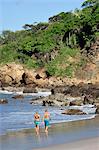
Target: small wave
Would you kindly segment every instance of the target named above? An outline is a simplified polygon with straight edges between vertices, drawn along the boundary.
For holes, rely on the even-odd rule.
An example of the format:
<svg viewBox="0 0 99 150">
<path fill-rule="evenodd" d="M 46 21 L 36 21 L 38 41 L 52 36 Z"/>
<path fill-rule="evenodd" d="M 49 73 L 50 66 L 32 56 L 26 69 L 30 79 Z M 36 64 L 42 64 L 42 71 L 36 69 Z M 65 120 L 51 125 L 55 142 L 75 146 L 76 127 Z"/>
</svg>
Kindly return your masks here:
<svg viewBox="0 0 99 150">
<path fill-rule="evenodd" d="M 0 93 L 3 94 L 12 94 L 14 93 L 6 90 L 0 90 Z"/>
<path fill-rule="evenodd" d="M 0 90 L 0 93 L 3 94 L 23 94 L 23 92 L 22 91 L 18 92 L 13 91 L 15 92 L 4 90 Z"/>
<path fill-rule="evenodd" d="M 88 108 L 93 108 L 95 106 L 91 104 L 87 104 L 87 105 L 78 106 L 74 105 L 76 106 L 70 106 L 70 108 L 75 108 L 79 109 Z"/>
<path fill-rule="evenodd" d="M 21 131 L 25 129 L 30 129 L 28 128 L 23 127 L 25 128 L 21 128 L 15 129 L 16 128 L 11 129 L 7 129 L 8 133 L 10 131 Z"/>
<path fill-rule="evenodd" d="M 95 105 L 87 104 L 89 105 L 77 106 L 70 106 L 71 109 L 77 109 L 81 110 L 86 113 L 88 114 L 92 114 L 95 113 L 96 109 L 94 106 Z"/>
<path fill-rule="evenodd" d="M 29 95 L 32 96 L 41 96 L 45 97 L 51 95 L 51 92 L 45 92 L 31 93 L 23 93 L 23 91 L 18 92 L 12 91 L 14 92 L 5 90 L 0 90 L 0 93 L 3 94 L 19 94 L 27 96 Z"/>
<path fill-rule="evenodd" d="M 82 120 L 86 120 L 95 118 L 96 115 L 80 115 L 79 119 L 78 116 L 76 115 L 70 115 L 73 116 L 73 118 L 70 118 L 62 120 L 55 120 L 50 122 L 53 123 L 62 123 L 65 122 L 63 123 L 67 122 L 78 121 Z M 74 116 L 75 116 L 75 117 L 74 117 Z M 77 116 L 77 117 L 76 117 L 76 116 Z"/>
<path fill-rule="evenodd" d="M 45 96 L 43 97 L 51 95 L 51 92 L 39 92 L 37 93 L 23 93 L 23 95 L 27 95 L 26 96 L 28 95 L 33 96 Z"/>
<path fill-rule="evenodd" d="M 33 122 L 25 122 L 25 125 L 29 125 L 33 124 Z"/>
<path fill-rule="evenodd" d="M 67 116 L 69 117 L 66 116 L 68 115 L 64 116 L 68 118 L 64 118 L 63 120 L 59 119 L 61 120 L 52 120 L 50 121 L 50 125 L 57 123 L 62 123 L 75 121 L 86 120 L 95 118 L 96 115 L 79 115 L 81 116 L 74 115 L 69 116 L 71 117 Z M 6 132 L 21 131 L 25 129 L 28 129 L 32 127 L 33 128 L 34 128 L 33 121 L 26 121 L 22 123 L 20 124 L 19 122 L 18 127 L 16 124 L 16 128 L 11 127 L 13 128 L 9 128 L 5 129 L 4 133 L 3 130 L 1 133 L 0 131 L 0 135 L 2 135 L 6 133 Z M 43 127 L 42 123 L 41 122 L 40 126 Z M 21 126 L 23 124 L 22 128 Z"/>
<path fill-rule="evenodd" d="M 13 115 L 29 115 L 33 114 L 32 110 L 31 112 L 11 112 L 8 114 Z"/>
<path fill-rule="evenodd" d="M 21 91 L 19 92 L 12 92 L 16 94 L 21 94 L 22 96 L 23 92 Z"/>
</svg>

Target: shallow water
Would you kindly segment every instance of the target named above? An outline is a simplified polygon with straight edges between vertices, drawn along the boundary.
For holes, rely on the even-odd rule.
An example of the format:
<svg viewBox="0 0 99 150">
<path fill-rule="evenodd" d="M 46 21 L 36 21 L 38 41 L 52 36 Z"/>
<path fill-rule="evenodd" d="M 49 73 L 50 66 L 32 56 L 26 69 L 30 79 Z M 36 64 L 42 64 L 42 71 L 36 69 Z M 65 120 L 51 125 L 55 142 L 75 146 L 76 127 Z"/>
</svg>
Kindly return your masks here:
<svg viewBox="0 0 99 150">
<path fill-rule="evenodd" d="M 11 97 L 17 93 L 6 92 L 4 91 L 0 93 L 0 98 L 4 98 L 8 99 L 8 104 L 0 105 L 0 135 L 5 134 L 10 131 L 22 130 L 23 129 L 30 128 L 34 128 L 33 117 L 34 114 L 37 110 L 40 114 L 42 118 L 45 108 L 45 107 L 38 105 L 32 105 L 30 104 L 30 100 L 41 95 L 42 97 L 42 95 L 46 96 L 50 94 L 50 93 L 47 92 L 43 93 L 42 92 L 34 94 L 35 93 L 28 94 L 24 94 L 24 99 L 16 100 Z M 64 115 L 60 113 L 64 111 L 59 107 L 49 107 L 47 108 L 51 115 L 51 119 L 50 123 L 52 124 L 53 123 L 66 122 L 78 120 L 89 119 L 96 117 L 95 116 L 93 108 L 92 111 L 89 106 L 87 106 L 83 108 L 82 107 L 79 109 L 84 110 L 87 112 L 89 111 L 88 115 L 79 115 L 81 116 L 73 115 Z M 68 109 L 68 107 L 62 107 L 62 109 Z M 42 123 L 40 126 L 43 127 Z"/>
<path fill-rule="evenodd" d="M 2 150 L 22 150 L 32 150 L 39 147 L 40 148 L 48 146 L 60 144 L 67 143 L 80 140 L 83 139 L 94 137 L 99 137 L 99 117 L 97 120 L 96 118 L 94 119 L 78 121 L 69 122 L 65 123 L 55 124 L 51 125 L 50 129 L 49 127 L 49 133 L 47 137 L 46 135 L 43 128 L 41 129 L 40 130 L 40 136 L 37 136 L 34 129 L 29 129 L 18 132 L 9 132 L 9 134 L 0 136 L 0 139 L 1 145 L 0 145 Z"/>
</svg>

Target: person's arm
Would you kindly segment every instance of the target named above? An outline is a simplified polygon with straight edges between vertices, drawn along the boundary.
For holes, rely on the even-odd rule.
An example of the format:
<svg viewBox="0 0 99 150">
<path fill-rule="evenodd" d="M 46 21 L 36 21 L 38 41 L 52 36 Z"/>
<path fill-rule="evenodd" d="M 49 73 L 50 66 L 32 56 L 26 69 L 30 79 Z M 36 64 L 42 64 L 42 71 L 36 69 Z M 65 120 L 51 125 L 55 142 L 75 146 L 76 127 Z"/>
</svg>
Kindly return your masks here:
<svg viewBox="0 0 99 150">
<path fill-rule="evenodd" d="M 39 117 L 39 121 L 40 119 L 40 115 L 38 115 Z"/>
<path fill-rule="evenodd" d="M 43 115 L 42 122 L 44 122 L 44 117 Z"/>
<path fill-rule="evenodd" d="M 51 120 L 51 116 L 49 112 L 49 120 Z"/>
</svg>

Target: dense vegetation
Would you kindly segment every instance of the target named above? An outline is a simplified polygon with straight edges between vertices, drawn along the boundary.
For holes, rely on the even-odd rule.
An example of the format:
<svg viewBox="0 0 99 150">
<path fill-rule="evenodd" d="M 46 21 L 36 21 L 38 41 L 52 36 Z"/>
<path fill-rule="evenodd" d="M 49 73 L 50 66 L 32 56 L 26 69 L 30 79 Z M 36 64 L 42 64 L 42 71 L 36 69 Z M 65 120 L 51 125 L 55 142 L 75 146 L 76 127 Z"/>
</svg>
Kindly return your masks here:
<svg viewBox="0 0 99 150">
<path fill-rule="evenodd" d="M 85 66 L 86 60 L 85 56 L 88 56 L 88 52 L 90 55 L 90 48 L 91 44 L 95 41 L 96 37 L 99 36 L 98 29 L 99 31 L 99 4 L 98 0 L 86 0 L 82 5 L 82 9 L 80 10 L 77 9 L 72 12 L 62 12 L 59 14 L 50 18 L 48 23 L 43 23 L 28 25 L 30 24 L 26 24 L 22 27 L 24 28 L 23 30 L 14 32 L 10 31 L 3 31 L 1 35 L 0 36 L 0 64 L 4 64 L 8 62 L 12 62 L 21 63 L 27 67 L 32 68 L 45 67 L 47 71 L 50 75 L 63 76 L 67 76 L 72 77 L 79 68 L 83 67 L 84 64 Z"/>
</svg>

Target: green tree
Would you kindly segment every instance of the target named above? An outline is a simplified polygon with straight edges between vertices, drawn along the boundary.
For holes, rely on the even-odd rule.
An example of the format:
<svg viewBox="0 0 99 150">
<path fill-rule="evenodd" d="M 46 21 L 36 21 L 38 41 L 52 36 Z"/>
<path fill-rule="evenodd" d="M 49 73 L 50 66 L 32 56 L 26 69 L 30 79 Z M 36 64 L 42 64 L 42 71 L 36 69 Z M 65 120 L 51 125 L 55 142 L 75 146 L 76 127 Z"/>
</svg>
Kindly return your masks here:
<svg viewBox="0 0 99 150">
<path fill-rule="evenodd" d="M 93 6 L 98 3 L 99 5 L 99 1 L 97 0 L 86 0 L 82 5 L 82 7 L 88 7 Z"/>
</svg>

